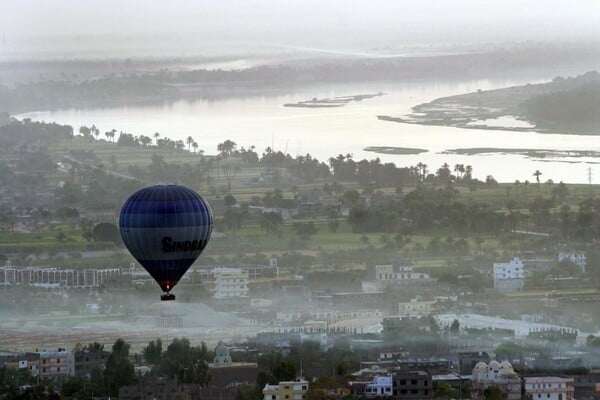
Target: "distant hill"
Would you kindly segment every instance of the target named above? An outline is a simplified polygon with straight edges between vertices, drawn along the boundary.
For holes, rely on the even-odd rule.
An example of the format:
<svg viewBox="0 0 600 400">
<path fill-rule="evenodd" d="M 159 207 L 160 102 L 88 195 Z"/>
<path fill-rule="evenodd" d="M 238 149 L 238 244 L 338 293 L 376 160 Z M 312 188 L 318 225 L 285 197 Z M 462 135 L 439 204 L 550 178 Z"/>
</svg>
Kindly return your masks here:
<svg viewBox="0 0 600 400">
<path fill-rule="evenodd" d="M 558 92 L 536 95 L 519 105 L 519 114 L 537 127 L 551 129 L 575 129 L 581 131 L 600 132 L 600 80 L 589 81 L 578 87 Z"/>
</svg>

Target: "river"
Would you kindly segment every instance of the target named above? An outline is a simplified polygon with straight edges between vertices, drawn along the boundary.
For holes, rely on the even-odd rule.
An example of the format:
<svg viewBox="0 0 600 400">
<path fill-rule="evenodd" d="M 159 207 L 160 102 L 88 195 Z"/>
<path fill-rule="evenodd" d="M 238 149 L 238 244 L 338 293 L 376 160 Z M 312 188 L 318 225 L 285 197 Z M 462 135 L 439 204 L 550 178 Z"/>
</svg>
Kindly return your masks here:
<svg viewBox="0 0 600 400">
<path fill-rule="evenodd" d="M 103 132 L 111 129 L 150 136 L 157 132 L 172 139 L 184 139 L 191 135 L 207 154 L 214 154 L 218 144 L 229 138 L 241 146 L 255 146 L 261 153 L 267 146 L 295 155 L 308 153 L 323 160 L 341 153 L 350 153 L 357 159 L 378 157 L 384 162 L 393 162 L 400 166 L 408 166 L 423 162 L 433 171 L 444 163 L 472 165 L 475 177 L 482 179 L 491 174 L 499 182 L 534 181 L 533 172 L 540 169 L 542 181 L 549 179 L 571 183 L 586 183 L 588 179 L 588 167 L 596 175 L 598 159 L 582 158 L 531 159 L 521 155 L 458 155 L 440 154 L 443 150 L 476 147 L 501 148 L 539 148 L 561 150 L 600 150 L 600 137 L 590 136 L 468 129 L 448 127 L 411 125 L 377 120 L 376 115 L 400 116 L 409 113 L 412 106 L 444 96 L 548 80 L 549 76 L 536 80 L 531 78 L 457 81 L 424 81 L 405 83 L 370 83 L 347 85 L 327 85 L 290 90 L 285 94 L 269 94 L 218 99 L 183 100 L 152 106 L 123 106 L 111 108 L 71 109 L 27 113 L 17 116 L 72 125 L 76 132 L 81 125 L 95 125 Z M 289 108 L 282 105 L 309 99 L 380 92 L 387 95 L 350 103 L 341 108 Z M 366 146 L 388 146 L 424 148 L 429 152 L 416 155 L 387 155 L 363 151 Z"/>
</svg>

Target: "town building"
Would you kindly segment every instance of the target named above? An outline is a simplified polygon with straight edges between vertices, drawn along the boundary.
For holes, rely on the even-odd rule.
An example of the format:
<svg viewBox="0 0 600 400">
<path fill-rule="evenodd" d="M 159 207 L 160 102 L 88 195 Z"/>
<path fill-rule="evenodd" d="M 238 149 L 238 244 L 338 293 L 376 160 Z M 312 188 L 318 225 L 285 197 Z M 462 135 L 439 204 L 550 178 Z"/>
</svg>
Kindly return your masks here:
<svg viewBox="0 0 600 400">
<path fill-rule="evenodd" d="M 581 272 L 585 274 L 587 263 L 585 254 L 582 252 L 559 252 L 558 257 L 558 261 L 561 262 L 565 260 L 569 260 L 578 266 Z"/>
<path fill-rule="evenodd" d="M 436 357 L 422 358 L 404 357 L 395 360 L 399 370 L 406 371 L 425 371 L 432 375 L 442 375 L 451 373 L 454 369 L 450 360 L 444 358 Z"/>
<path fill-rule="evenodd" d="M 574 392 L 573 378 L 568 378 L 546 376 L 542 377 L 528 377 L 524 378 L 524 391 L 527 398 L 533 400 L 543 399 L 550 400 L 572 400 Z"/>
<path fill-rule="evenodd" d="M 426 273 L 422 273 L 414 272 L 412 265 L 395 266 L 396 265 L 375 265 L 375 279 L 378 281 L 420 281 L 427 280 L 431 279 L 430 275 Z"/>
<path fill-rule="evenodd" d="M 372 381 L 365 385 L 364 393 L 365 397 L 370 398 L 392 397 L 393 394 L 392 389 L 392 375 L 388 374 L 390 375 L 378 376 L 373 377 Z"/>
<path fill-rule="evenodd" d="M 413 284 L 428 283 L 433 281 L 429 274 L 414 271 L 413 266 L 409 264 L 403 265 L 375 265 L 374 278 L 375 279 L 362 281 L 361 286 L 363 291 L 380 291 L 393 286 L 409 284 Z"/>
<path fill-rule="evenodd" d="M 393 397 L 399 399 L 426 399 L 433 398 L 433 390 L 432 375 L 426 371 L 400 371 L 398 370 L 393 372 L 392 379 Z"/>
<path fill-rule="evenodd" d="M 251 362 L 233 362 L 228 347 L 221 341 L 216 347 L 213 362 L 208 364 L 209 371 L 211 378 L 210 382 L 208 386 L 216 390 L 248 385 L 252 386 L 256 385 L 258 373 L 258 364 Z M 221 397 L 226 400 L 228 396 L 224 395 Z"/>
<path fill-rule="evenodd" d="M 575 375 L 573 384 L 574 388 L 574 398 L 581 400 L 596 400 L 600 399 L 600 371 L 595 370 L 583 375 Z"/>
<path fill-rule="evenodd" d="M 79 350 L 74 350 L 74 375 L 80 377 L 90 379 L 94 373 L 101 373 L 104 369 L 110 355 L 110 352 L 100 349 L 86 348 Z"/>
<path fill-rule="evenodd" d="M 14 354 L 0 355 L 0 367 L 7 367 L 17 369 L 27 369 L 32 377 L 37 377 L 39 373 L 39 359 L 40 357 L 38 353 L 23 353 L 21 354 Z"/>
<path fill-rule="evenodd" d="M 455 320 L 459 320 L 460 329 L 484 329 L 490 332 L 498 332 L 504 335 L 512 334 L 514 336 L 523 338 L 541 332 L 549 333 L 554 332 L 563 336 L 567 335 L 572 337 L 579 334 L 579 330 L 565 326 L 519 320 L 507 319 L 493 316 L 477 314 L 460 314 L 451 313 L 447 314 L 436 314 L 435 318 L 438 324 L 442 327 L 450 327 Z M 384 320 L 384 331 L 385 329 L 385 318 Z"/>
<path fill-rule="evenodd" d="M 215 284 L 214 289 L 214 299 L 233 299 L 247 298 L 249 290 L 248 288 L 249 278 L 248 271 L 240 268 L 230 268 L 220 267 L 213 269 L 214 280 Z"/>
<path fill-rule="evenodd" d="M 263 391 L 264 400 L 299 400 L 306 399 L 306 395 L 308 391 L 308 381 L 301 379 L 294 381 L 283 381 L 274 385 L 266 384 Z"/>
<path fill-rule="evenodd" d="M 494 288 L 500 293 L 509 293 L 522 290 L 524 286 L 524 269 L 522 261 L 517 257 L 507 263 L 493 263 L 493 276 Z"/>
<path fill-rule="evenodd" d="M 121 276 L 121 268 L 92 269 L 63 269 L 47 267 L 26 267 L 12 266 L 11 265 L 0 267 L 0 285 L 23 285 L 49 287 L 84 288 L 97 287 L 105 283 L 108 279 Z"/>
<path fill-rule="evenodd" d="M 375 292 L 338 292 L 333 294 L 331 299 L 332 305 L 338 309 L 375 308 L 379 309 L 383 308 L 388 304 L 386 291 L 377 291 Z"/>
<path fill-rule="evenodd" d="M 419 300 L 415 298 L 410 300 L 409 302 L 400 302 L 398 305 L 398 315 L 411 316 L 428 316 L 436 311 L 436 300 L 428 301 Z"/>
<path fill-rule="evenodd" d="M 58 349 L 58 351 L 43 351 L 39 352 L 39 376 L 42 380 L 47 379 L 61 382 L 67 378 L 75 375 L 74 354 L 72 351 L 68 351 L 64 349 Z"/>
<path fill-rule="evenodd" d="M 507 361 L 500 363 L 494 360 L 488 364 L 481 362 L 476 365 L 472 372 L 471 389 L 471 400 L 481 400 L 485 399 L 485 390 L 493 386 L 498 387 L 503 394 L 506 400 L 521 400 L 521 378 L 514 370 L 511 364 Z"/>
<path fill-rule="evenodd" d="M 195 400 L 200 399 L 200 389 L 199 385 L 191 384 L 180 384 L 175 380 L 167 381 L 160 379 L 147 379 L 135 385 L 124 386 L 119 389 L 119 399 L 126 399 L 155 400 Z"/>
<path fill-rule="evenodd" d="M 459 373 L 466 375 L 471 374 L 473 370 L 478 363 L 483 362 L 487 364 L 490 360 L 490 356 L 487 352 L 477 351 L 470 351 L 468 352 L 460 352 L 458 355 L 458 361 Z"/>
</svg>

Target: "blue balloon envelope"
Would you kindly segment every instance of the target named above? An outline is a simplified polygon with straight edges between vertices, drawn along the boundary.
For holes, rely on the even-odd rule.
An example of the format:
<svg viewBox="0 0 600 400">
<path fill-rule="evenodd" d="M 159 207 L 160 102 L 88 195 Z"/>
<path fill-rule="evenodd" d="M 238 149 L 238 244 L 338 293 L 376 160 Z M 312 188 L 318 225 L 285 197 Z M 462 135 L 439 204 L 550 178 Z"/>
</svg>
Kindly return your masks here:
<svg viewBox="0 0 600 400">
<path fill-rule="evenodd" d="M 203 251 L 210 239 L 213 223 L 213 215 L 209 204 L 192 189 L 179 185 L 157 185 L 140 189 L 126 201 L 121 210 L 119 222 L 121 236 L 125 245 L 133 256 L 157 282 L 163 291 L 169 293 Z"/>
</svg>

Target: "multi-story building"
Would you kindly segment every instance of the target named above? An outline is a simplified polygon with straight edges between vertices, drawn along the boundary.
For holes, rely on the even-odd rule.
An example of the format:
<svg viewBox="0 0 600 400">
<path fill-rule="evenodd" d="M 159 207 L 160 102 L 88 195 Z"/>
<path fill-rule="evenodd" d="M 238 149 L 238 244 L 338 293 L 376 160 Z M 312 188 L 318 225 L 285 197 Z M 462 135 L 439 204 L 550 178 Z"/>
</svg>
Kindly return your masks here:
<svg viewBox="0 0 600 400">
<path fill-rule="evenodd" d="M 476 365 L 480 362 L 489 363 L 490 357 L 487 352 L 477 351 L 473 351 L 469 352 L 460 352 L 458 355 L 459 373 L 465 375 L 471 374 Z"/>
<path fill-rule="evenodd" d="M 426 273 L 419 273 L 413 271 L 413 266 L 411 265 L 396 266 L 392 265 L 375 265 L 375 279 L 378 281 L 425 281 L 431 279 L 430 275 Z"/>
<path fill-rule="evenodd" d="M 372 381 L 365 385 L 364 394 L 367 398 L 371 398 L 392 397 L 393 394 L 392 389 L 392 375 L 388 374 L 390 375 L 378 376 L 373 377 Z"/>
<path fill-rule="evenodd" d="M 39 360 L 40 358 L 38 353 L 25 353 L 23 354 L 15 354 L 0 356 L 0 367 L 6 366 L 7 367 L 22 370 L 26 368 L 33 377 L 37 377 L 39 373 Z"/>
<path fill-rule="evenodd" d="M 229 349 L 223 342 L 219 342 L 215 350 L 213 362 L 208 364 L 208 367 L 211 378 L 210 382 L 208 386 L 216 390 L 245 385 L 255 386 L 258 374 L 258 367 L 256 363 L 250 362 L 234 362 L 230 356 Z"/>
<path fill-rule="evenodd" d="M 494 288 L 501 293 L 508 293 L 522 290 L 524 286 L 524 269 L 522 261 L 517 257 L 507 263 L 493 263 L 493 276 Z"/>
<path fill-rule="evenodd" d="M 337 308 L 347 309 L 368 308 L 375 308 L 382 309 L 387 303 L 387 293 L 384 291 L 376 291 L 372 292 L 337 292 L 332 295 L 332 305 Z"/>
<path fill-rule="evenodd" d="M 438 357 L 422 358 L 403 357 L 395 360 L 399 370 L 406 371 L 426 371 L 432 375 L 441 375 L 448 374 L 453 371 L 452 363 L 447 359 Z"/>
<path fill-rule="evenodd" d="M 157 400 L 195 400 L 200 399 L 200 386 L 193 384 L 179 384 L 176 380 L 172 381 L 166 381 L 158 379 L 151 379 L 143 381 L 136 385 L 124 386 L 119 389 L 119 398 L 124 399 Z"/>
<path fill-rule="evenodd" d="M 74 353 L 74 372 L 75 376 L 84 377 L 89 379 L 93 374 L 104 370 L 110 354 L 108 351 L 97 349 L 90 349 L 86 348 L 81 350 L 76 350 Z"/>
<path fill-rule="evenodd" d="M 481 362 L 476 365 L 472 372 L 471 389 L 471 396 L 472 400 L 483 400 L 485 397 L 485 390 L 493 386 L 498 387 L 503 394 L 505 400 L 521 400 L 521 378 L 514 370 L 511 364 L 507 361 L 500 363 L 494 360 L 488 364 Z"/>
<path fill-rule="evenodd" d="M 593 399 L 595 400 L 600 399 L 600 371 L 595 370 L 583 375 L 578 375 L 574 376 L 574 398 L 582 400 L 589 400 Z"/>
<path fill-rule="evenodd" d="M 544 377 L 530 377 L 524 378 L 524 391 L 528 399 L 535 400 L 541 399 L 550 400 L 573 400 L 574 388 L 573 384 L 574 380 L 573 378 L 552 377 L 546 376 Z"/>
<path fill-rule="evenodd" d="M 433 398 L 432 375 L 426 371 L 402 371 L 398 370 L 393 372 L 392 379 L 393 397 L 399 399 L 426 399 Z"/>
<path fill-rule="evenodd" d="M 432 314 L 436 309 L 436 301 L 425 301 L 419 300 L 415 298 L 410 300 L 409 302 L 400 302 L 398 305 L 398 315 L 411 316 L 426 316 Z"/>
<path fill-rule="evenodd" d="M 104 283 L 107 279 L 121 275 L 121 268 L 95 269 L 63 269 L 47 267 L 32 267 L 4 266 L 0 268 L 0 285 L 23 285 L 53 287 L 97 287 Z"/>
<path fill-rule="evenodd" d="M 73 351 L 68 351 L 64 349 L 58 349 L 58 351 L 43 351 L 39 352 L 39 375 L 40 379 L 49 379 L 57 381 L 61 381 L 68 377 L 75 376 L 74 355 Z"/>
<path fill-rule="evenodd" d="M 264 400 L 301 400 L 306 399 L 306 395 L 308 390 L 308 381 L 299 379 L 295 381 L 283 381 L 275 385 L 266 384 L 263 391 Z"/>
<path fill-rule="evenodd" d="M 560 262 L 565 260 L 569 260 L 578 266 L 581 272 L 585 274 L 587 263 L 585 254 L 581 252 L 559 252 L 558 257 L 558 261 Z"/>
<path fill-rule="evenodd" d="M 215 268 L 212 270 L 215 280 L 214 295 L 212 296 L 216 299 L 243 298 L 248 297 L 248 286 L 249 280 L 248 271 L 240 268 Z"/>
</svg>

